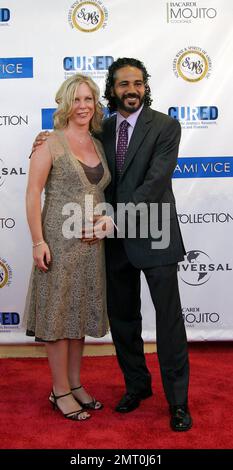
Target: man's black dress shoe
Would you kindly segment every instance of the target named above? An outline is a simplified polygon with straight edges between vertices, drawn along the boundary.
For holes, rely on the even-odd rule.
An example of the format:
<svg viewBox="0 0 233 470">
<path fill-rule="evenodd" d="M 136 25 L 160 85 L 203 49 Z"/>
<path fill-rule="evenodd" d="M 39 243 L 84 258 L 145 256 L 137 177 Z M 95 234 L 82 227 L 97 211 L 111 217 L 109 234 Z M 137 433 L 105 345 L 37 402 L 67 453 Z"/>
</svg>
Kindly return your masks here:
<svg viewBox="0 0 233 470">
<path fill-rule="evenodd" d="M 115 411 L 122 413 L 127 413 L 134 410 L 135 409 L 140 406 L 140 401 L 149 397 L 152 396 L 152 392 L 151 388 L 147 388 L 149 389 L 144 389 L 143 391 L 139 392 L 136 394 L 130 393 L 126 393 L 122 398 L 118 404 L 115 409 Z"/>
<path fill-rule="evenodd" d="M 187 405 L 170 405 L 170 411 L 171 417 L 170 424 L 173 431 L 180 431 L 178 432 L 184 431 L 188 431 L 192 426 L 192 419 L 189 411 Z"/>
</svg>

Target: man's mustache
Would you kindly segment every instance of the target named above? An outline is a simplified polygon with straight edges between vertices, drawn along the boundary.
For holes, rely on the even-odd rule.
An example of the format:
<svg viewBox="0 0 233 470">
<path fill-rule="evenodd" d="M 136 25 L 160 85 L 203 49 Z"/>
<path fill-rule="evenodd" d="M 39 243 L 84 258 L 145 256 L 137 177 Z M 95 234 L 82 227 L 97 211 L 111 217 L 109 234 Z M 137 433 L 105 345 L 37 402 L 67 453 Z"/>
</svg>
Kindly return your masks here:
<svg viewBox="0 0 233 470">
<path fill-rule="evenodd" d="M 138 94 L 134 93 L 127 93 L 129 94 L 124 94 L 123 97 L 123 99 L 132 98 L 136 98 L 140 99 L 140 96 Z"/>
</svg>

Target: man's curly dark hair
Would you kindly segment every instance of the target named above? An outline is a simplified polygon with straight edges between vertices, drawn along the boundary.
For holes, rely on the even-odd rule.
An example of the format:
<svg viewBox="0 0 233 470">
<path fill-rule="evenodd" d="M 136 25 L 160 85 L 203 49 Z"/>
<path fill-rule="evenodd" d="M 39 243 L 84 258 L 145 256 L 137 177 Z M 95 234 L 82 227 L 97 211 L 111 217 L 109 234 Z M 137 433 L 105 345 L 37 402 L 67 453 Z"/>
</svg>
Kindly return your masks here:
<svg viewBox="0 0 233 470">
<path fill-rule="evenodd" d="M 152 102 L 151 93 L 150 86 L 149 88 L 148 80 L 150 76 L 147 71 L 143 63 L 139 60 L 133 58 L 129 58 L 123 57 L 125 58 L 119 58 L 110 65 L 106 79 L 106 84 L 104 97 L 108 102 L 107 106 L 111 114 L 117 110 L 116 100 L 111 94 L 111 90 L 114 86 L 115 76 L 117 70 L 126 66 L 130 66 L 135 67 L 141 70 L 143 75 L 143 79 L 145 87 L 145 93 L 144 102 L 145 106 L 150 106 Z"/>
</svg>

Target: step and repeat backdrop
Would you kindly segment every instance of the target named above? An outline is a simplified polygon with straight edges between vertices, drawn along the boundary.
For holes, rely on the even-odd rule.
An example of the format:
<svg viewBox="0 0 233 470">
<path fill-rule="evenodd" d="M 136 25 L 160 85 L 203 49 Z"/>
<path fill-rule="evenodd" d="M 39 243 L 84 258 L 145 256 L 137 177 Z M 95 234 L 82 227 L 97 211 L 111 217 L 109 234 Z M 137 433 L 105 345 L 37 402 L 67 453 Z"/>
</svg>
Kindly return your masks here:
<svg viewBox="0 0 233 470">
<path fill-rule="evenodd" d="M 0 0 L 0 343 L 18 343 L 29 342 L 21 326 L 25 300 L 32 263 L 31 241 L 25 215 L 25 193 L 32 141 L 40 129 L 52 129 L 52 117 L 55 107 L 54 96 L 61 83 L 74 73 L 80 72 L 90 75 L 98 84 L 103 95 L 107 67 L 118 57 L 134 57 L 143 61 L 151 76 L 150 81 L 153 99 L 152 107 L 179 120 L 182 127 L 182 138 L 178 163 L 174 172 L 173 185 L 176 197 L 179 220 L 187 252 L 184 262 L 179 264 L 179 281 L 184 319 L 189 340 L 231 340 L 233 333 L 233 252 L 232 248 L 233 206 L 233 133 L 232 129 L 233 89 L 233 0 L 199 0 L 191 2 L 156 0 L 79 0 L 39 1 L 23 0 Z M 149 341 L 155 338 L 155 315 L 146 283 L 142 277 L 142 309 L 144 338 Z M 110 335 L 98 341 L 111 341 Z"/>
</svg>

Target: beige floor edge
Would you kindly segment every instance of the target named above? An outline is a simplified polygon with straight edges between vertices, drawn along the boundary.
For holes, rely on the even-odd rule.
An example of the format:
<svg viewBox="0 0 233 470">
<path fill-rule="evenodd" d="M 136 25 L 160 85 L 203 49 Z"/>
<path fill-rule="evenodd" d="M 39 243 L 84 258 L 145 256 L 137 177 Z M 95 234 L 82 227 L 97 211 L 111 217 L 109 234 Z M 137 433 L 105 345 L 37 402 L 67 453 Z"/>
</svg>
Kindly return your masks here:
<svg viewBox="0 0 233 470">
<path fill-rule="evenodd" d="M 7 345 L 3 344 L 5 345 L 0 345 L 0 358 L 18 358 L 31 357 L 33 358 L 46 357 L 46 353 L 44 345 L 13 345 L 11 344 Z M 86 344 L 84 348 L 84 356 L 104 356 L 115 355 L 115 347 L 111 344 Z M 153 343 L 144 343 L 144 349 L 146 353 L 151 353 L 156 351 L 156 345 Z"/>
</svg>

